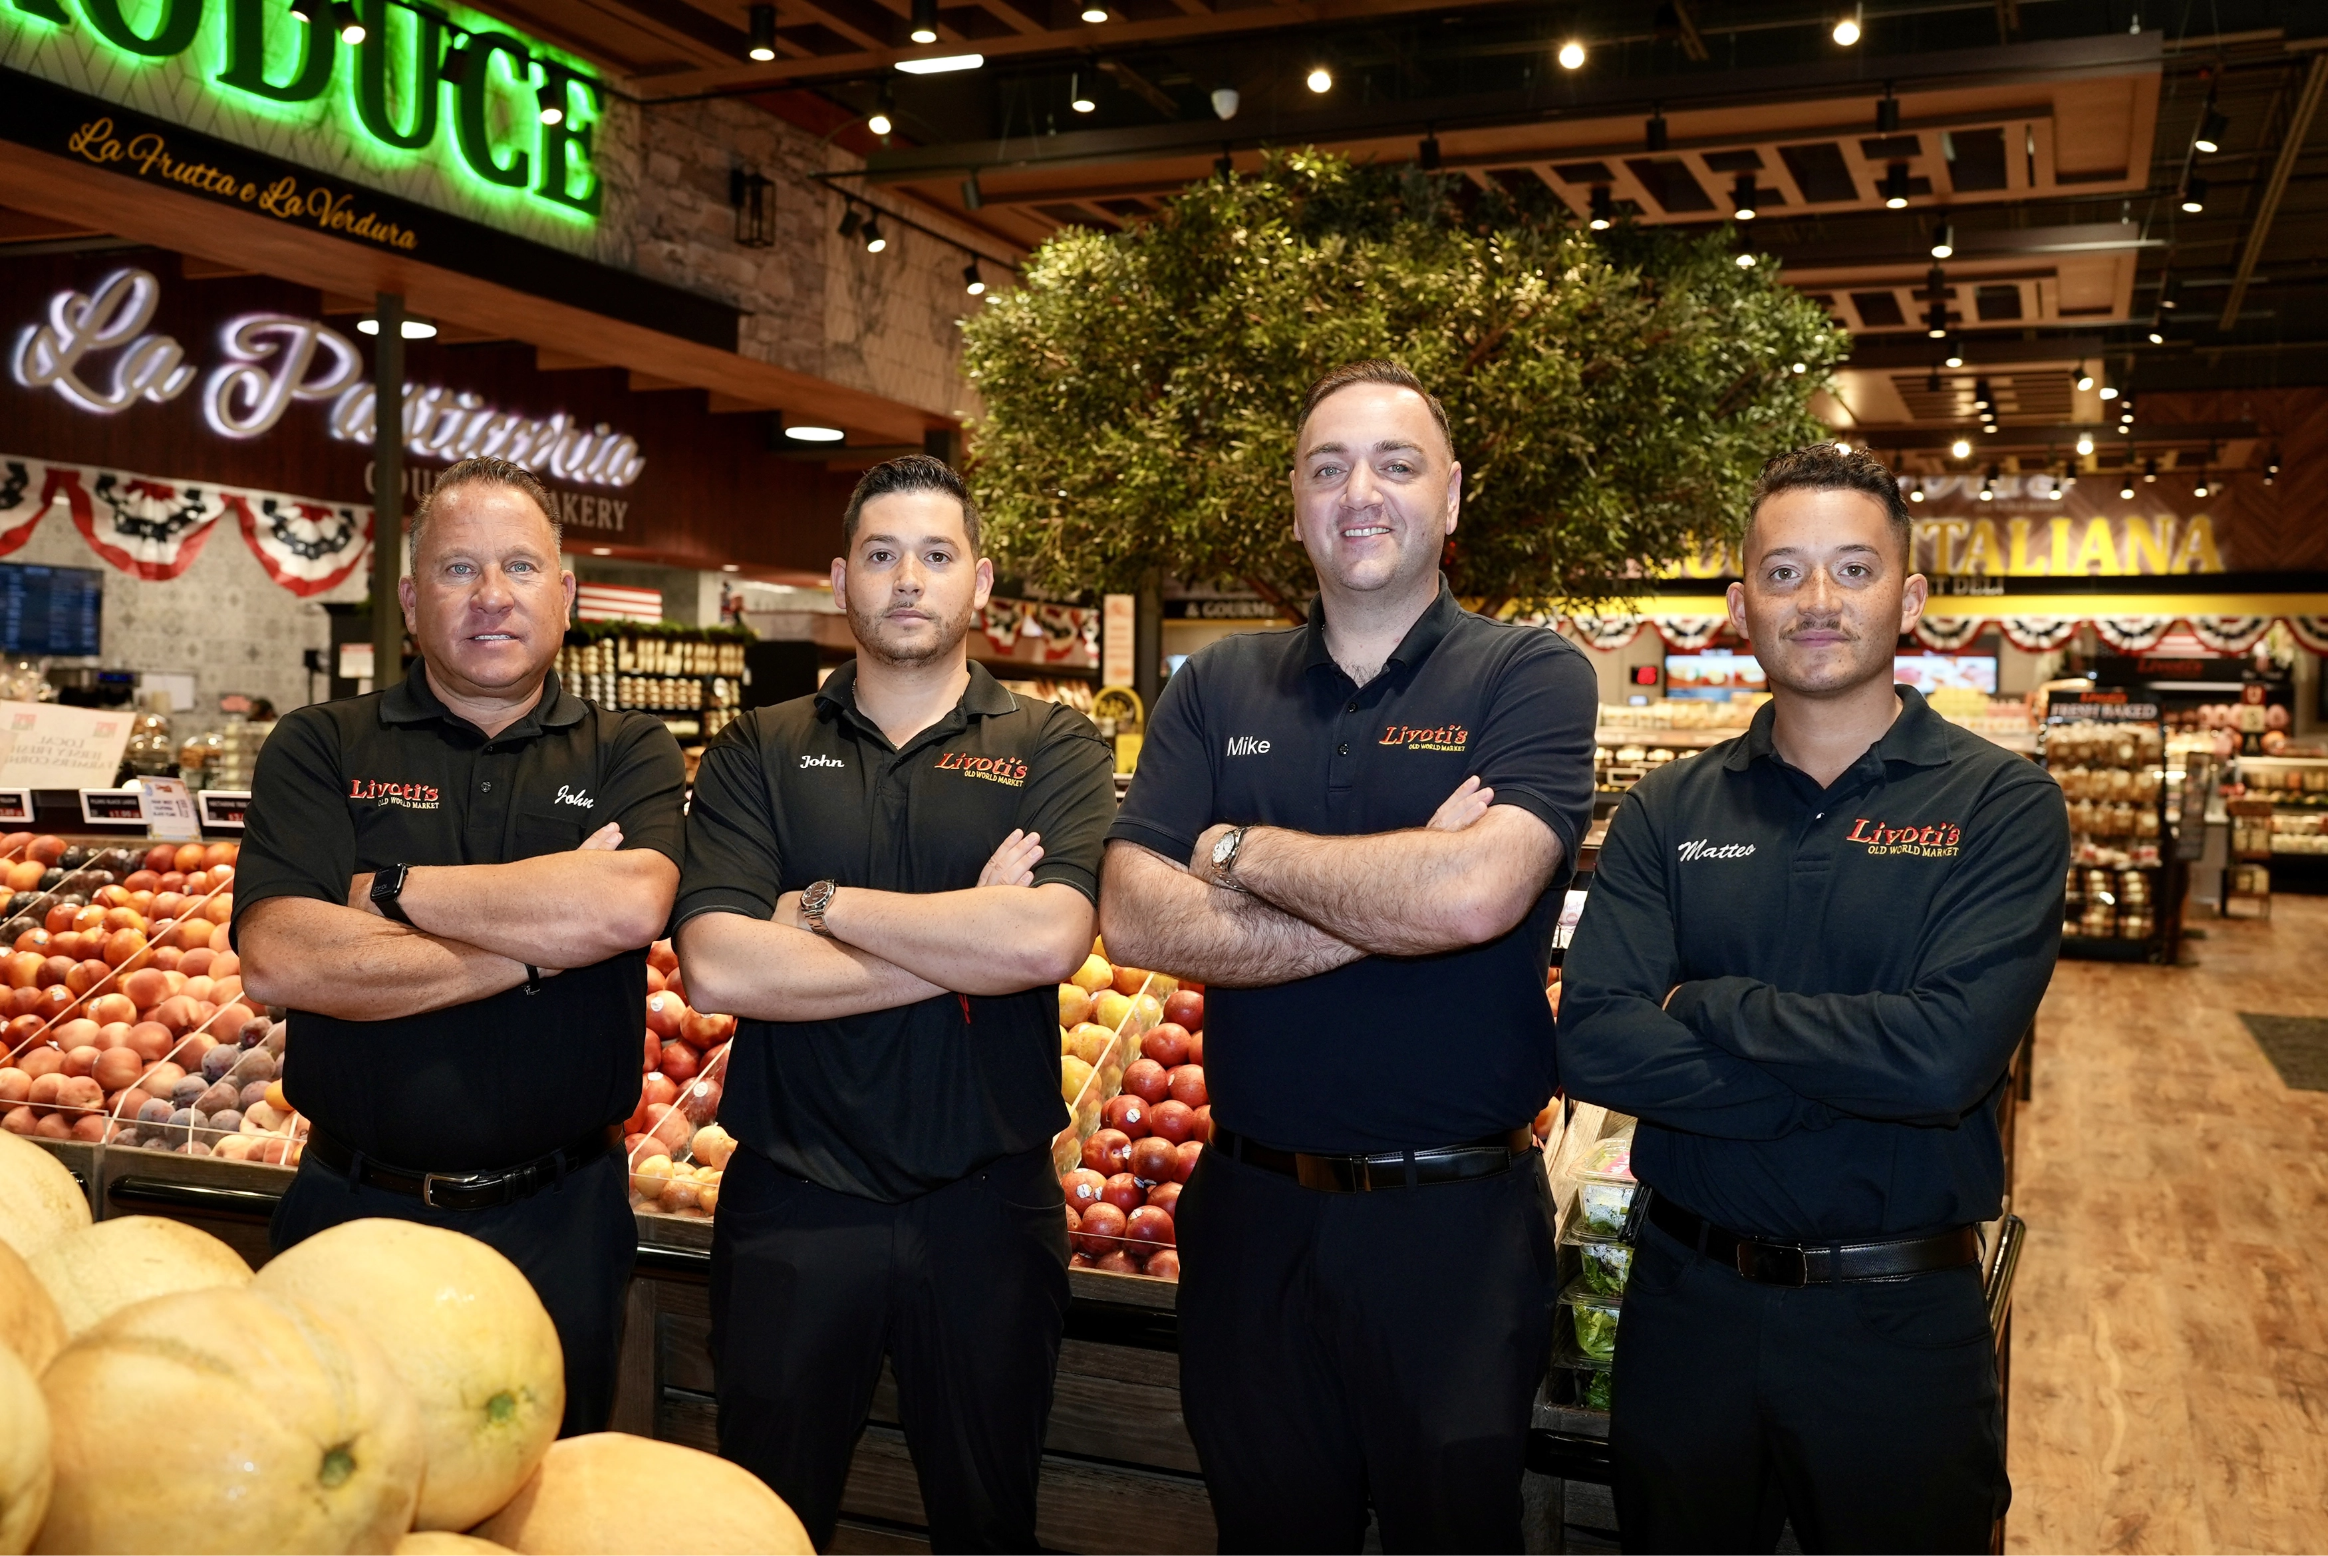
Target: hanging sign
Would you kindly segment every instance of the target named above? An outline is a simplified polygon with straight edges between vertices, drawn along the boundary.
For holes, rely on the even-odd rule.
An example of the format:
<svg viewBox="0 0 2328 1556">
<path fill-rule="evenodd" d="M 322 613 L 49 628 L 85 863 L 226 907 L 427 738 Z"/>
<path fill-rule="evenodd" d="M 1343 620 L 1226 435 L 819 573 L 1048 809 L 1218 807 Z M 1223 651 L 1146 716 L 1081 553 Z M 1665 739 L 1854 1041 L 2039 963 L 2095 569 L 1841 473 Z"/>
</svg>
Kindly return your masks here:
<svg viewBox="0 0 2328 1556">
<path fill-rule="evenodd" d="M 118 772 L 134 719 L 128 711 L 83 709 L 59 704 L 0 701 L 0 781 L 0 785 L 30 789 L 96 789 L 110 786 Z"/>
</svg>

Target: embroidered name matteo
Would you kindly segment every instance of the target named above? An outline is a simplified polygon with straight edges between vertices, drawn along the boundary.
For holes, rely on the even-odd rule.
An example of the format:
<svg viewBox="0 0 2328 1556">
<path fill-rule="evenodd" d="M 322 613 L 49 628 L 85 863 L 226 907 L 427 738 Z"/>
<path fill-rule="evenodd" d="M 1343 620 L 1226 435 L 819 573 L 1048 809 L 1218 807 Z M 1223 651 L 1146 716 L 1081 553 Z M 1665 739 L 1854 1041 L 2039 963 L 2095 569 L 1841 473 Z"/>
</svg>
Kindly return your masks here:
<svg viewBox="0 0 2328 1556">
<path fill-rule="evenodd" d="M 969 776 L 1014 787 L 1023 786 L 1029 772 L 1029 766 L 1023 759 L 1008 757 L 982 757 L 959 751 L 949 751 L 942 754 L 935 765 L 938 770 L 959 771 Z"/>
<path fill-rule="evenodd" d="M 1869 855 L 1901 854 L 1928 857 L 1952 857 L 1959 852 L 1961 829 L 1953 823 L 1918 826 L 1891 827 L 1868 818 L 1858 818 L 1845 841 L 1865 844 Z"/>
</svg>

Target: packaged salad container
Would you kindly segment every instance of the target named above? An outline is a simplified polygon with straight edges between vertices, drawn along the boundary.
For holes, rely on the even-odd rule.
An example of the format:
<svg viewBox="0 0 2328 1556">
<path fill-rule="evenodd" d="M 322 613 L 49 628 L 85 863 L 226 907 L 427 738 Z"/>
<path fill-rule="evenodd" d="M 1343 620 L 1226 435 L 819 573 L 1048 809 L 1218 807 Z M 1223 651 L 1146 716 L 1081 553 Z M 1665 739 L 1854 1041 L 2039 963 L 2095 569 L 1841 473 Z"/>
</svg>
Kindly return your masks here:
<svg viewBox="0 0 2328 1556">
<path fill-rule="evenodd" d="M 1562 1239 L 1563 1260 L 1576 1280 L 1590 1291 L 1618 1297 L 1624 1292 L 1635 1250 L 1630 1244 L 1602 1240 L 1583 1234 L 1580 1217 L 1574 1220 Z"/>
<path fill-rule="evenodd" d="M 1607 1364 L 1594 1362 L 1581 1354 L 1573 1352 L 1561 1355 L 1556 1364 L 1560 1374 L 1553 1396 L 1555 1402 L 1577 1409 L 1606 1412 L 1610 1409 L 1612 1373 Z"/>
<path fill-rule="evenodd" d="M 1568 1337 L 1582 1357 L 1605 1364 L 1613 1358 L 1622 1303 L 1622 1297 L 1594 1290 L 1581 1279 L 1570 1284 L 1561 1294 L 1560 1301 L 1567 1320 Z"/>
<path fill-rule="evenodd" d="M 1647 1197 L 1634 1178 L 1629 1164 L 1633 1138 L 1629 1132 L 1603 1139 L 1587 1149 L 1573 1171 L 1577 1189 L 1576 1211 L 1570 1229 L 1583 1237 L 1606 1242 L 1629 1241 Z"/>
</svg>

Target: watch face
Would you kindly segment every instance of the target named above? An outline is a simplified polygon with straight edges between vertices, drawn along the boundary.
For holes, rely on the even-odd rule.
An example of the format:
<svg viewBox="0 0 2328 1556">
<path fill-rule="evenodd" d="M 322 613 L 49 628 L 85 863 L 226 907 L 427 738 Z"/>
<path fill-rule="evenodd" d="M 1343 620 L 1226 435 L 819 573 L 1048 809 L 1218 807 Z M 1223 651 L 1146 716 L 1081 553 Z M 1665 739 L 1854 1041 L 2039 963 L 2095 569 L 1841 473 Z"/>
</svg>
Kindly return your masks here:
<svg viewBox="0 0 2328 1556">
<path fill-rule="evenodd" d="M 1224 864 L 1232 857 L 1240 834 L 1233 831 L 1224 835 L 1217 841 L 1212 853 L 1213 862 L 1217 865 Z"/>
</svg>

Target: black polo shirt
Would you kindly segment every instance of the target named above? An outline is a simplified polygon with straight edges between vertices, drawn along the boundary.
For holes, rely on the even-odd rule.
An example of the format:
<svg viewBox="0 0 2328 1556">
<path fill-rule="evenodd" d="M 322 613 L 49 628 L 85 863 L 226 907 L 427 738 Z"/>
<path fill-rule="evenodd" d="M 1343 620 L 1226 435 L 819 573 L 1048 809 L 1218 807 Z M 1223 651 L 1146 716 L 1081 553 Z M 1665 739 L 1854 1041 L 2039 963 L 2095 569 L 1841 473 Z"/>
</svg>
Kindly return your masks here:
<svg viewBox="0 0 2328 1556">
<path fill-rule="evenodd" d="M 1195 654 L 1168 683 L 1147 729 L 1136 777 L 1110 834 L 1185 863 L 1202 831 L 1217 823 L 1274 825 L 1316 835 L 1365 835 L 1421 826 L 1466 778 L 1479 775 L 1499 805 L 1516 805 L 1545 822 L 1563 846 L 1562 869 L 1522 922 L 1496 941 L 1425 958 L 1368 957 L 1320 976 L 1263 988 L 1207 991 L 1206 1080 L 1219 1121 L 1279 1149 L 1334 1153 L 1419 1148 L 1469 1140 L 1524 1124 L 1542 1108 L 1556 1081 L 1552 1023 L 1544 993 L 1552 929 L 1592 804 L 1597 677 L 1578 649 L 1555 632 L 1494 622 L 1460 608 L 1442 579 L 1440 594 L 1369 684 L 1359 689 L 1331 658 L 1316 604 L 1305 627 L 1227 637 Z"/>
<path fill-rule="evenodd" d="M 1652 773 L 1632 790 L 1613 819 L 1565 966 L 1559 1056 L 1571 1095 L 1640 1115 L 1634 1172 L 1684 1207 L 1736 1231 L 1809 1242 L 1923 1235 L 1997 1216 L 2004 1180 L 1996 1111 L 2010 1058 L 2047 987 L 2057 954 L 2070 842 L 2059 786 L 2033 762 L 1947 723 L 1906 686 L 1892 728 L 1825 790 L 1773 749 L 1773 706 L 1762 707 L 1745 735 Z"/>
<path fill-rule="evenodd" d="M 667 727 L 646 714 L 605 710 L 565 692 L 553 671 L 534 711 L 492 738 L 445 708 L 417 663 L 405 681 L 380 693 L 303 707 L 284 716 L 260 752 L 235 885 L 236 924 L 263 900 L 294 896 L 344 905 L 352 876 L 394 864 L 441 866 L 504 863 L 571 849 L 610 820 L 622 824 L 625 849 L 650 848 L 682 862 L 684 759 Z M 484 1171 L 540 1157 L 635 1109 L 644 1032 L 645 950 L 547 978 L 534 996 L 517 987 L 489 998 L 397 1020 L 361 1022 L 294 1010 L 284 1080 L 290 1100 L 324 1132 L 382 1162 L 429 1171 Z"/>
<path fill-rule="evenodd" d="M 726 728 L 703 755 L 688 821 L 688 860 L 673 925 L 710 911 L 770 920 L 780 896 L 820 881 L 920 895 L 974 887 L 986 862 L 1012 829 L 1040 832 L 1043 852 L 1033 883 L 1065 882 L 1095 901 L 1104 834 L 1113 806 L 1113 754 L 1084 716 L 1057 704 L 1016 697 L 976 663 L 957 707 L 898 749 L 856 706 L 854 662 L 838 667 L 816 695 L 751 711 Z M 896 1203 L 958 1180 L 998 1157 L 1043 1146 L 1065 1125 L 1055 986 L 1003 996 L 938 995 L 912 1005 L 819 1022 L 740 1022 L 720 1117 L 725 1128 L 788 1172 L 840 1192 Z"/>
</svg>

